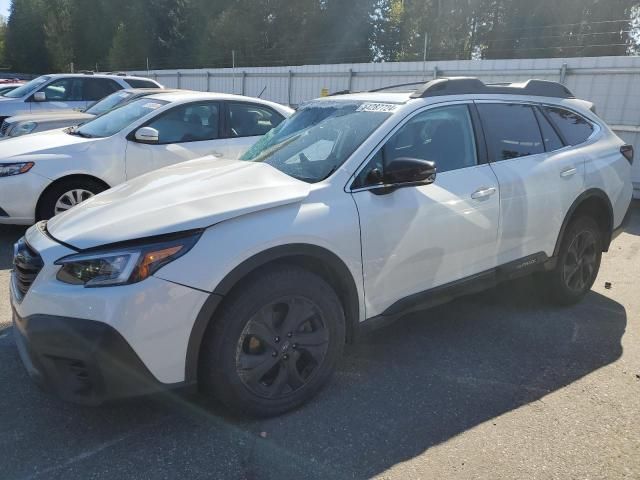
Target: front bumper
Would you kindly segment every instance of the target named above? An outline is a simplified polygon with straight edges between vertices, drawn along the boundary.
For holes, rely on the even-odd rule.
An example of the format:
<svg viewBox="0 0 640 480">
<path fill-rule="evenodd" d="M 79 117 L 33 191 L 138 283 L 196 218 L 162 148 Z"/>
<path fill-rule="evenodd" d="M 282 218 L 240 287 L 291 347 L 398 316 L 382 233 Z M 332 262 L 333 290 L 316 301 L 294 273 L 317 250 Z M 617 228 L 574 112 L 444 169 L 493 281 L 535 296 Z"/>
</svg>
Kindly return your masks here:
<svg viewBox="0 0 640 480">
<path fill-rule="evenodd" d="M 40 196 L 45 189 L 52 181 L 47 178 L 33 172 L 29 172 L 24 174 L 7 177 L 0 177 L 0 224 L 14 224 L 29 225 L 35 222 L 36 205 Z"/>
<path fill-rule="evenodd" d="M 148 394 L 173 388 L 185 387 L 184 383 L 169 385 L 160 383 L 155 379 L 120 333 L 104 323 L 82 319 L 44 315 L 38 315 L 22 318 L 13 310 L 14 334 L 20 357 L 30 376 L 43 390 L 52 391 L 65 400 L 83 404 L 94 405 L 120 398 Z"/>
<path fill-rule="evenodd" d="M 42 223 L 28 229 L 25 237 L 27 245 L 42 261 L 42 266 L 24 294 L 18 285 L 17 273 L 13 271 L 10 286 L 16 340 L 24 364 L 35 381 L 66 399 L 83 403 L 98 404 L 111 399 L 137 395 L 184 386 L 196 379 L 187 375 L 189 342 L 194 323 L 209 294 L 154 277 L 135 284 L 114 287 L 90 288 L 62 283 L 56 279 L 58 268 L 54 261 L 75 252 L 48 236 Z"/>
</svg>

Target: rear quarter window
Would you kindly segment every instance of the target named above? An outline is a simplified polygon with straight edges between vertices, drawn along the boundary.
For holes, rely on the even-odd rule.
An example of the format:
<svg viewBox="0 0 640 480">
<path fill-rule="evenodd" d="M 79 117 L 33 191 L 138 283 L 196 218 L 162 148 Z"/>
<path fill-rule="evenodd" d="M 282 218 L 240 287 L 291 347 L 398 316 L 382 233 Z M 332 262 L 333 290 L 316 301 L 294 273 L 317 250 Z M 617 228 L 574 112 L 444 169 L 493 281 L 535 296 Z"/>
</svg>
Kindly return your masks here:
<svg viewBox="0 0 640 480">
<path fill-rule="evenodd" d="M 568 110 L 557 107 L 552 107 L 546 106 L 542 108 L 560 132 L 569 145 L 577 145 L 583 143 L 592 135 L 594 128 L 592 124 L 582 116 Z"/>
<path fill-rule="evenodd" d="M 157 84 L 149 80 L 137 79 L 125 79 L 126 83 L 130 85 L 133 88 L 160 88 Z"/>
</svg>

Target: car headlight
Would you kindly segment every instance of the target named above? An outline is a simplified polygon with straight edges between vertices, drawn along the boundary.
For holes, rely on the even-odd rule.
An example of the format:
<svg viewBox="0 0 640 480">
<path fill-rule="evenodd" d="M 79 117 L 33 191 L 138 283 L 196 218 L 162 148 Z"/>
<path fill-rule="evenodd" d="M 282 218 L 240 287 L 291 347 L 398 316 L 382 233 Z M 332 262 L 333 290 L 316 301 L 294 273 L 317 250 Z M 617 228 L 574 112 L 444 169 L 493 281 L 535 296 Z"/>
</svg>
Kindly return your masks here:
<svg viewBox="0 0 640 480">
<path fill-rule="evenodd" d="M 25 122 L 16 127 L 12 128 L 9 133 L 9 136 L 19 136 L 29 134 L 33 132 L 38 124 L 35 122 Z"/>
<path fill-rule="evenodd" d="M 122 246 L 118 248 L 95 250 L 89 253 L 74 254 L 60 259 L 54 263 L 61 266 L 57 274 L 57 279 L 62 282 L 75 285 L 83 285 L 88 288 L 123 285 L 137 283 L 147 278 L 164 266 L 187 253 L 195 244 L 203 231 L 199 230 L 170 236 L 148 243 L 143 244 L 136 242 L 130 246 Z"/>
<path fill-rule="evenodd" d="M 25 173 L 29 171 L 35 164 L 32 162 L 23 162 L 21 163 L 0 163 L 0 177 L 5 177 L 17 175 Z"/>
</svg>

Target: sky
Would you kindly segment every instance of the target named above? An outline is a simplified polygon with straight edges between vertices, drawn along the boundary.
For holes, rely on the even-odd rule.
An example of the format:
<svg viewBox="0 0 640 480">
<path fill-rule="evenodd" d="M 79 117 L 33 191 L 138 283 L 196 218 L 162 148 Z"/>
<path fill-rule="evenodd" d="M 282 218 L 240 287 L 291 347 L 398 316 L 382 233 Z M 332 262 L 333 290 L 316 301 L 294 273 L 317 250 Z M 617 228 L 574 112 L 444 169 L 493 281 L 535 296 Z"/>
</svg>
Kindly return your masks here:
<svg viewBox="0 0 640 480">
<path fill-rule="evenodd" d="M 7 17 L 8 17 L 11 0 L 0 0 L 0 15 Z"/>
</svg>

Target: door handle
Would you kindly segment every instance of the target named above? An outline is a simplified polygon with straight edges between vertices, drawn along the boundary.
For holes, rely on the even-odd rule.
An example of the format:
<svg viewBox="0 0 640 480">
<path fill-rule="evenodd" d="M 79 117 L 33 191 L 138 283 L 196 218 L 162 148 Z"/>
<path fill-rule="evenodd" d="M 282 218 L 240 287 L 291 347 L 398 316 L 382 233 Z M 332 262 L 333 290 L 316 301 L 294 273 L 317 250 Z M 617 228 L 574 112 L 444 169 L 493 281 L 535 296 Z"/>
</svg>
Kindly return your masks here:
<svg viewBox="0 0 640 480">
<path fill-rule="evenodd" d="M 577 169 L 574 167 L 569 167 L 571 168 L 567 168 L 561 171 L 560 176 L 563 178 L 569 177 L 574 175 L 577 173 Z"/>
<path fill-rule="evenodd" d="M 219 152 L 211 152 L 211 155 L 217 158 L 219 158 L 223 157 L 223 154 Z"/>
<path fill-rule="evenodd" d="M 471 194 L 471 198 L 476 200 L 480 200 L 485 199 L 496 193 L 496 188 L 494 187 L 482 187 Z"/>
</svg>

